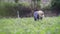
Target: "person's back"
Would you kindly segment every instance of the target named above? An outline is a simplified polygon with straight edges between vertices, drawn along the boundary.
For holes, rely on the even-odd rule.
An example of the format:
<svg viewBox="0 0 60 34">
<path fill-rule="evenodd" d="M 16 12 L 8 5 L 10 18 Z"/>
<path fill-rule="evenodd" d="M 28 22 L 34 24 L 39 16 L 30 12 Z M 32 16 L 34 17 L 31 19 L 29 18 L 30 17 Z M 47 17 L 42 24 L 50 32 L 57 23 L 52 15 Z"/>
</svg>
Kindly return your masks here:
<svg viewBox="0 0 60 34">
<path fill-rule="evenodd" d="M 37 18 L 38 13 L 36 10 L 34 13 L 35 18 L 36 16 Z"/>
</svg>

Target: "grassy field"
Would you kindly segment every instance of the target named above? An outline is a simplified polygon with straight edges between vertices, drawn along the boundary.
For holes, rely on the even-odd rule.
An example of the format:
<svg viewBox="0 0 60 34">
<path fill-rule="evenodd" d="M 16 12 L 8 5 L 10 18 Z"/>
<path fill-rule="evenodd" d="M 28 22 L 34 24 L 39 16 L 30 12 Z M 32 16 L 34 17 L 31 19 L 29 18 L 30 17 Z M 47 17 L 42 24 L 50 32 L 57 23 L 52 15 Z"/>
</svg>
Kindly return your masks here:
<svg viewBox="0 0 60 34">
<path fill-rule="evenodd" d="M 18 18 L 20 19 L 16 18 L 0 18 L 0 34 L 60 34 L 60 17 L 47 17 L 42 20 L 36 21 L 35 22 L 33 18 Z"/>
</svg>

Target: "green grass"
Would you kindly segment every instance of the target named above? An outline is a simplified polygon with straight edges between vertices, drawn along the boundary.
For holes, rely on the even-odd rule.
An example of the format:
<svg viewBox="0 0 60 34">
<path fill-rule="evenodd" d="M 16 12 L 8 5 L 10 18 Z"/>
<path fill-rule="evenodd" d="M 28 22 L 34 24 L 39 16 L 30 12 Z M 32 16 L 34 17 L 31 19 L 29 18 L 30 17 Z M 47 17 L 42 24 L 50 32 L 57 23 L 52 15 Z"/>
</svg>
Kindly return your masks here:
<svg viewBox="0 0 60 34">
<path fill-rule="evenodd" d="M 60 17 L 47 17 L 42 20 L 36 21 L 35 22 L 33 18 L 18 18 L 20 19 L 16 18 L 0 18 L 0 34 L 60 34 Z"/>
</svg>

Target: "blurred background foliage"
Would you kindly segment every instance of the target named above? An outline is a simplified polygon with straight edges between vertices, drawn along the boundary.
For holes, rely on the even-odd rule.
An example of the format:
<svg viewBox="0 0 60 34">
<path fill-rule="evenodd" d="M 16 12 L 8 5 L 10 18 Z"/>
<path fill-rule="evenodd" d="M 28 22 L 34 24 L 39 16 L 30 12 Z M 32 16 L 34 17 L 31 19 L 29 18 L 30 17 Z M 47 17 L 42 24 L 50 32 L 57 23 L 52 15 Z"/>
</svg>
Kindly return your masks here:
<svg viewBox="0 0 60 34">
<path fill-rule="evenodd" d="M 9 2 L 2 2 L 2 0 L 0 0 L 0 17 L 17 17 L 17 9 L 19 12 L 20 17 L 27 16 L 32 16 L 32 14 L 34 11 L 34 10 L 38 8 L 38 9 L 47 10 L 58 10 L 58 11 L 55 12 L 58 14 L 60 14 L 60 11 L 59 13 L 60 9 L 60 0 L 51 0 L 51 2 L 47 1 L 50 3 L 48 5 L 44 7 L 44 5 L 47 5 L 42 3 L 41 4 L 41 0 L 31 0 L 31 4 L 27 3 L 28 2 L 18 3 L 19 0 L 14 0 L 15 3 Z M 43 9 L 42 7 L 43 5 Z"/>
</svg>

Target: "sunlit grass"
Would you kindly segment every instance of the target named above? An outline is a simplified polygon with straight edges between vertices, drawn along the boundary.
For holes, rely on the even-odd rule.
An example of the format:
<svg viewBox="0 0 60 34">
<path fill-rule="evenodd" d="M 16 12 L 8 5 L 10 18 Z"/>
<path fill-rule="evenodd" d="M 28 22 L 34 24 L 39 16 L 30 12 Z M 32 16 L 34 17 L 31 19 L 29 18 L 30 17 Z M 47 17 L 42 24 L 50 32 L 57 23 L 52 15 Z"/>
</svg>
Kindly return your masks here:
<svg viewBox="0 0 60 34">
<path fill-rule="evenodd" d="M 33 18 L 18 18 L 20 19 L 16 18 L 1 18 L 0 21 L 0 34 L 60 34 L 60 17 L 47 17 L 42 20 L 36 21 L 35 22 Z"/>
</svg>

